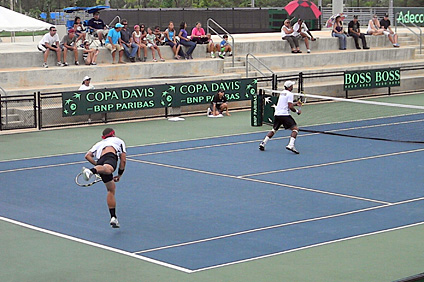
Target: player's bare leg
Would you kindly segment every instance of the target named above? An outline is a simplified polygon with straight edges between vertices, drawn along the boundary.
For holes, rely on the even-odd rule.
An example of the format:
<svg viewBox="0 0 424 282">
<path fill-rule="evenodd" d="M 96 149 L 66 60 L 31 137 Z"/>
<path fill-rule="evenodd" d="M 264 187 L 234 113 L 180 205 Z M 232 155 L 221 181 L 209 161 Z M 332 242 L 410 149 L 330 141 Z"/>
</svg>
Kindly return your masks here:
<svg viewBox="0 0 424 282">
<path fill-rule="evenodd" d="M 296 154 L 299 154 L 299 151 L 297 151 L 294 145 L 298 132 L 298 128 L 299 127 L 295 126 L 291 128 L 292 131 L 290 139 L 288 145 L 287 144 L 286 149 L 291 151 Z"/>
<path fill-rule="evenodd" d="M 114 180 L 112 180 L 104 184 L 106 187 L 108 192 L 107 193 L 107 203 L 111 216 L 110 225 L 114 228 L 118 228 L 120 227 L 116 214 L 116 201 L 115 194 L 116 186 Z"/>
<path fill-rule="evenodd" d="M 265 146 L 268 141 L 273 137 L 277 130 L 273 129 L 272 130 L 268 132 L 268 133 L 262 142 L 261 142 L 259 146 L 259 150 L 263 151 L 265 150 Z"/>
</svg>

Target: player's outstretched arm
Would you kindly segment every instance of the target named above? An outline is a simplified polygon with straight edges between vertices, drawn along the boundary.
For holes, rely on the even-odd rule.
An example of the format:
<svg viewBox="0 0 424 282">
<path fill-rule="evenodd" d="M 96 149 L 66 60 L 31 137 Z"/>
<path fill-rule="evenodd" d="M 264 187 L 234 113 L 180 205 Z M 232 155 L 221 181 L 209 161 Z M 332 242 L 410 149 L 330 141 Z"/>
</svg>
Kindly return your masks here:
<svg viewBox="0 0 424 282">
<path fill-rule="evenodd" d="M 94 161 L 94 156 L 93 152 L 89 151 L 88 151 L 85 156 L 85 157 L 89 162 L 95 166 L 97 164 L 95 160 Z"/>
</svg>

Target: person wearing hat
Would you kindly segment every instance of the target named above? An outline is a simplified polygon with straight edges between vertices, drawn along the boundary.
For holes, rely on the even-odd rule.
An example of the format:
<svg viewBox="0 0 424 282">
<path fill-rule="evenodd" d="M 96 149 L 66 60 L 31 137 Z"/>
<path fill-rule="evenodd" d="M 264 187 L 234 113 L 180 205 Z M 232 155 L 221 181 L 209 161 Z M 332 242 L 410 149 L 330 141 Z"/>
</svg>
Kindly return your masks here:
<svg viewBox="0 0 424 282">
<path fill-rule="evenodd" d="M 117 23 L 114 28 L 110 30 L 107 36 L 105 43 L 105 47 L 109 50 L 111 51 L 113 62 L 112 61 L 113 65 L 115 62 L 116 52 L 119 52 L 119 59 L 118 63 L 125 64 L 125 63 L 122 59 L 124 51 L 123 47 L 123 43 L 121 39 L 121 31 L 123 27 L 122 23 Z"/>
<path fill-rule="evenodd" d="M 279 129 L 282 124 L 285 129 L 289 129 L 292 131 L 290 139 L 286 149 L 296 154 L 300 154 L 295 147 L 295 142 L 298 132 L 298 128 L 296 123 L 292 116 L 290 115 L 289 111 L 295 112 L 299 115 L 301 114 L 301 110 L 295 108 L 295 103 L 297 106 L 301 106 L 301 102 L 293 102 L 293 93 L 291 92 L 295 83 L 294 81 L 285 81 L 284 86 L 285 90 L 280 93 L 279 98 L 277 104 L 275 108 L 273 128 L 266 136 L 259 146 L 259 150 L 264 151 L 267 143 L 274 135 Z"/>
<path fill-rule="evenodd" d="M 360 24 L 358 21 L 358 17 L 359 16 L 355 15 L 353 16 L 353 20 L 349 22 L 348 27 L 348 31 L 349 35 L 353 37 L 355 44 L 355 45 L 357 49 L 361 49 L 358 42 L 358 38 L 361 38 L 362 42 L 363 49 L 370 49 L 367 45 L 366 39 L 365 38 L 365 34 L 360 32 Z"/>
<path fill-rule="evenodd" d="M 63 64 L 64 66 L 68 66 L 67 59 L 67 54 L 68 50 L 73 52 L 74 54 L 74 59 L 75 65 L 79 65 L 78 57 L 77 40 L 78 37 L 76 36 L 75 32 L 76 31 L 72 28 L 68 30 L 67 35 L 64 36 L 61 42 L 61 48 L 63 51 Z"/>
<path fill-rule="evenodd" d="M 398 43 L 398 35 L 390 28 L 391 23 L 389 19 L 389 15 L 387 14 L 385 14 L 383 18 L 383 19 L 380 20 L 380 25 L 383 30 L 383 33 L 388 36 L 389 41 L 392 43 L 393 47 L 400 47 L 400 45 Z"/>
<path fill-rule="evenodd" d="M 102 19 L 100 19 L 100 11 L 99 13 L 98 11 L 93 14 L 93 18 L 91 19 L 87 22 L 87 26 L 89 27 L 91 33 L 93 33 L 98 37 L 101 44 L 103 47 L 103 41 L 104 37 L 108 34 L 108 30 L 106 25 Z"/>
<path fill-rule="evenodd" d="M 83 79 L 82 85 L 80 86 L 78 90 L 90 90 L 95 89 L 95 87 L 89 83 L 91 83 L 91 77 L 87 76 L 86 75 Z"/>
<path fill-rule="evenodd" d="M 307 53 L 310 53 L 311 51 L 309 46 L 309 40 L 314 41 L 316 40 L 311 33 L 308 28 L 306 24 L 303 20 L 299 18 L 297 22 L 293 25 L 294 34 L 299 40 L 302 39 L 304 40 L 306 48 L 307 48 Z"/>
</svg>

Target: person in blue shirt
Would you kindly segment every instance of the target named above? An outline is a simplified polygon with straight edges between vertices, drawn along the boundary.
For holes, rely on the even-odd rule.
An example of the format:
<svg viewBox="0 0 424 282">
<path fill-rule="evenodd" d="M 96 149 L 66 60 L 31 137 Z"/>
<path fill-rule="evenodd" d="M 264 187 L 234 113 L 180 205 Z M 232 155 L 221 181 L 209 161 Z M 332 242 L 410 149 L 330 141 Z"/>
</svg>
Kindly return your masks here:
<svg viewBox="0 0 424 282">
<path fill-rule="evenodd" d="M 121 39 L 121 31 L 123 27 L 123 25 L 119 23 L 117 23 L 114 28 L 110 30 L 107 36 L 105 43 L 105 47 L 109 50 L 111 51 L 113 62 L 111 63 L 115 64 L 116 51 L 117 52 L 119 52 L 119 59 L 118 63 L 125 64 L 125 63 L 122 59 L 124 51 L 123 45 L 123 41 Z"/>
<path fill-rule="evenodd" d="M 219 53 L 219 57 L 223 59 L 227 52 L 228 52 L 229 56 L 232 56 L 232 50 L 231 46 L 228 42 L 228 36 L 226 33 L 224 36 L 223 34 L 223 39 L 219 45 L 217 45 L 217 49 L 220 50 Z"/>
</svg>

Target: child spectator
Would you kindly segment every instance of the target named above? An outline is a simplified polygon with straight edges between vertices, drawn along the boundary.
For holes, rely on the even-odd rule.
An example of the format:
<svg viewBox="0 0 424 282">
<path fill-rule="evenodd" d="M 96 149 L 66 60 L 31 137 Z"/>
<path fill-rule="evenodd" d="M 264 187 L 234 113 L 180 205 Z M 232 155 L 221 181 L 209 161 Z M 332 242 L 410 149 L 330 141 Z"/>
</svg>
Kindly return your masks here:
<svg viewBox="0 0 424 282">
<path fill-rule="evenodd" d="M 155 26 L 154 30 L 153 34 L 154 33 L 156 37 L 155 41 L 156 45 L 161 46 L 165 45 L 164 34 L 160 31 L 160 27 L 159 26 Z"/>
<path fill-rule="evenodd" d="M 99 51 L 98 49 L 90 48 L 90 44 L 88 41 L 84 41 L 83 57 L 84 61 L 86 65 L 96 65 L 96 60 L 99 53 Z"/>
<path fill-rule="evenodd" d="M 158 54 L 160 57 L 161 62 L 165 61 L 161 55 L 160 49 L 158 47 L 155 42 L 156 37 L 151 28 L 149 27 L 147 30 L 147 34 L 146 39 L 147 43 L 147 47 L 151 49 L 152 52 L 153 62 L 157 62 L 156 58 L 155 57 L 155 50 L 157 50 Z"/>
<path fill-rule="evenodd" d="M 192 54 L 192 53 L 196 47 L 196 43 L 192 41 L 188 38 L 187 32 L 186 30 L 187 26 L 186 22 L 182 21 L 180 25 L 180 30 L 178 36 L 180 39 L 180 44 L 189 48 L 186 54 L 186 59 L 193 59 Z"/>
<path fill-rule="evenodd" d="M 77 43 L 80 39 L 83 43 L 85 41 L 86 37 L 86 32 L 85 34 L 86 29 L 82 23 L 81 18 L 79 17 L 75 17 L 73 29 L 74 29 L 77 36 L 78 36 L 77 41 Z"/>
<path fill-rule="evenodd" d="M 228 42 L 228 36 L 226 33 L 224 36 L 223 34 L 223 39 L 217 48 L 218 50 L 218 47 L 220 51 L 219 53 L 219 57 L 223 59 L 226 54 L 226 52 L 229 52 L 229 56 L 232 56 L 232 50 L 231 46 Z"/>
<path fill-rule="evenodd" d="M 75 65 L 79 65 L 78 56 L 77 40 L 77 36 L 75 34 L 75 30 L 71 28 L 71 29 L 68 30 L 68 34 L 64 36 L 62 40 L 60 45 L 61 49 L 64 53 L 63 54 L 63 64 L 64 66 L 68 66 L 67 59 L 67 51 L 73 51 L 74 55 L 75 63 Z"/>
<path fill-rule="evenodd" d="M 178 60 L 185 57 L 185 55 L 183 51 L 181 49 L 181 45 L 177 42 L 176 37 L 176 31 L 175 31 L 173 22 L 171 21 L 168 26 L 164 33 L 165 37 L 165 41 L 167 45 L 169 45 L 172 49 L 174 53 L 174 58 Z"/>
</svg>

